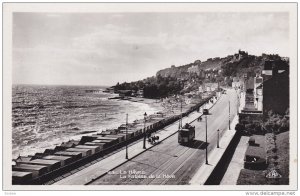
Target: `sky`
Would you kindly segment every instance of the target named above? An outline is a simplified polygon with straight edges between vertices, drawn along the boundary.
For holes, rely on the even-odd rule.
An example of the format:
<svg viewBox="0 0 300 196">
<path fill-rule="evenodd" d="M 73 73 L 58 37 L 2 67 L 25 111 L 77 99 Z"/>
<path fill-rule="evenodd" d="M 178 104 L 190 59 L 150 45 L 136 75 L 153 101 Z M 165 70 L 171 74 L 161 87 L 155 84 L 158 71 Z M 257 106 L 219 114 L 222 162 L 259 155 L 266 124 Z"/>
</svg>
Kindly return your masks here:
<svg viewBox="0 0 300 196">
<path fill-rule="evenodd" d="M 234 54 L 240 49 L 254 55 L 261 55 L 261 53 L 276 54 L 283 56 L 289 56 L 289 13 L 208 13 L 95 13 L 29 13 L 22 12 L 13 14 L 13 74 L 12 78 L 14 84 L 39 84 L 62 85 L 114 85 L 118 82 L 134 81 L 154 76 L 158 70 L 166 68 L 172 65 L 179 66 L 199 60 L 204 61 L 208 58 L 221 57 Z"/>
</svg>

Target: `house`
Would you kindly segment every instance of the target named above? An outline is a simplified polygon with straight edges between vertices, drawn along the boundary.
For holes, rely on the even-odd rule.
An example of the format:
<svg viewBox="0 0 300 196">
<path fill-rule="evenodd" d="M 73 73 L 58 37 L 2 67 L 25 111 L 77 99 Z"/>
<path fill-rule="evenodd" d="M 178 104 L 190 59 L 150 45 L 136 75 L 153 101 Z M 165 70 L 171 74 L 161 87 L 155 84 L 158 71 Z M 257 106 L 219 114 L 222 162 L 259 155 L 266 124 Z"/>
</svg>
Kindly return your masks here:
<svg viewBox="0 0 300 196">
<path fill-rule="evenodd" d="M 264 81 L 270 79 L 273 75 L 277 73 L 281 73 L 285 71 L 288 71 L 288 65 L 285 61 L 279 60 L 274 61 L 268 60 L 270 61 L 265 61 L 264 68 L 264 70 L 262 72 L 262 76 Z"/>
<path fill-rule="evenodd" d="M 240 87 L 240 83 L 238 78 L 236 77 L 234 77 L 232 83 L 232 88 L 239 88 Z"/>
<path fill-rule="evenodd" d="M 288 65 L 286 62 L 279 60 L 275 61 L 266 61 L 263 72 L 263 82 L 261 87 L 262 89 L 262 97 L 263 106 L 262 108 L 264 117 L 267 117 L 269 111 L 273 111 L 275 113 L 280 114 L 284 114 L 289 107 L 289 70 Z"/>
<path fill-rule="evenodd" d="M 199 77 L 201 73 L 201 70 L 200 70 L 198 65 L 194 65 L 196 66 L 189 67 L 187 70 L 187 72 L 191 74 L 192 73 L 196 73 Z"/>
<path fill-rule="evenodd" d="M 136 96 L 139 97 L 143 97 L 144 95 L 144 90 L 143 89 L 139 89 L 136 93 Z"/>
<path fill-rule="evenodd" d="M 203 93 L 205 90 L 204 86 L 202 85 L 203 86 L 199 86 L 199 93 Z"/>
<path fill-rule="evenodd" d="M 119 90 L 118 92 L 120 97 L 129 96 L 133 95 L 132 94 L 132 90 Z"/>
<path fill-rule="evenodd" d="M 289 107 L 289 73 L 290 72 L 286 71 L 282 73 L 273 74 L 273 77 L 263 82 L 263 112 L 264 116 L 267 116 L 268 112 L 271 111 L 278 114 L 285 114 L 285 113 Z"/>
<path fill-rule="evenodd" d="M 205 91 L 207 91 L 208 92 L 217 90 L 219 85 L 217 84 L 219 83 L 205 83 L 204 87 Z"/>
<path fill-rule="evenodd" d="M 262 103 L 263 99 L 262 94 L 262 86 L 263 78 L 260 76 L 256 76 L 254 79 L 254 104 L 257 110 L 262 111 Z"/>
</svg>

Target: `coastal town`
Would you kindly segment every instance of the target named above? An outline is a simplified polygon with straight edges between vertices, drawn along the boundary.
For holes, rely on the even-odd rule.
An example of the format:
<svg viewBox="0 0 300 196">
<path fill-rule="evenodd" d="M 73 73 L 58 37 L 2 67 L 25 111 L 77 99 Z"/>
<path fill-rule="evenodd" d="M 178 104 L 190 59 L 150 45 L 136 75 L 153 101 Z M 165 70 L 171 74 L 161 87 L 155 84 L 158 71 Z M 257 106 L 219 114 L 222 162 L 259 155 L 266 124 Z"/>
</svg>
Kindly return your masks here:
<svg viewBox="0 0 300 196">
<path fill-rule="evenodd" d="M 153 103 L 161 106 L 163 110 L 153 114 L 144 113 L 142 118 L 129 123 L 128 116 L 124 116 L 124 123 L 113 129 L 101 130 L 83 135 L 80 140 L 70 140 L 45 151 L 26 156 L 20 156 L 13 160 L 12 173 L 12 183 L 17 185 L 157 185 L 289 185 L 289 85 L 289 58 L 271 54 L 263 54 L 259 56 L 250 55 L 245 51 L 240 50 L 235 54 L 224 57 L 210 58 L 203 62 L 197 60 L 190 64 L 178 66 L 173 65 L 168 68 L 158 71 L 155 76 L 134 82 L 117 84 L 100 91 L 110 95 L 108 100 L 144 103 Z M 96 88 L 89 88 L 84 92 L 97 94 L 100 90 Z"/>
</svg>

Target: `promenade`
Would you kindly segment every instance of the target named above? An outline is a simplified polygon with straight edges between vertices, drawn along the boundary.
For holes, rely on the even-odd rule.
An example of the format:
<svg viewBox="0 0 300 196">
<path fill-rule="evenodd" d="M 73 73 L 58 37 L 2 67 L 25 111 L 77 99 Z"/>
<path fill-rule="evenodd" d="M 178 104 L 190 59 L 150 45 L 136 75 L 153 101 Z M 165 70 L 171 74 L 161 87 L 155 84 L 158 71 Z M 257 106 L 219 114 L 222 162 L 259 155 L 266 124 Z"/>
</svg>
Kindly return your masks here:
<svg viewBox="0 0 300 196">
<path fill-rule="evenodd" d="M 99 185 L 185 185 L 189 184 L 195 174 L 205 163 L 205 158 L 206 146 L 209 157 L 209 164 L 213 163 L 213 157 L 216 154 L 214 150 L 216 147 L 218 135 L 217 129 L 220 129 L 220 138 L 223 138 L 220 144 L 222 149 L 226 147 L 224 141 L 228 142 L 231 138 L 233 131 L 227 131 L 228 127 L 228 115 L 230 110 L 230 118 L 232 123 L 237 111 L 237 96 L 235 90 L 229 89 L 226 94 L 221 96 L 215 106 L 210 109 L 210 115 L 207 116 L 207 142 L 205 142 L 206 134 L 206 121 L 204 116 L 202 121 L 194 121 L 190 124 L 195 127 L 195 141 L 190 145 L 186 146 L 178 144 L 178 138 L 177 134 L 170 135 L 170 136 L 159 144 L 152 147 L 138 156 L 134 157 L 116 168 L 112 169 L 109 173 L 104 175 L 88 184 Z M 144 175 L 122 175 L 122 174 L 132 172 L 141 173 Z M 176 133 L 178 125 L 174 127 L 173 133 Z M 228 109 L 230 99 L 231 110 Z M 168 130 L 169 134 L 173 130 Z"/>
<path fill-rule="evenodd" d="M 126 153 L 125 149 L 124 149 L 100 161 L 95 163 L 88 167 L 78 171 L 75 171 L 74 174 L 68 176 L 52 184 L 55 185 L 82 185 L 87 184 L 100 177 L 108 173 L 108 172 L 125 163 L 128 161 L 125 157 L 125 153 Z M 152 148 L 154 146 L 147 142 L 146 145 L 147 149 L 143 149 L 143 140 L 140 141 L 128 147 L 129 156 L 129 160 L 135 157 Z M 170 125 L 156 132 L 155 135 L 159 136 L 161 142 L 166 139 L 178 132 L 178 120 Z M 214 104 L 210 103 L 202 106 L 199 112 L 195 111 L 190 114 L 182 119 L 183 124 L 192 122 L 196 120 L 202 113 L 202 108 L 211 108 Z"/>
</svg>

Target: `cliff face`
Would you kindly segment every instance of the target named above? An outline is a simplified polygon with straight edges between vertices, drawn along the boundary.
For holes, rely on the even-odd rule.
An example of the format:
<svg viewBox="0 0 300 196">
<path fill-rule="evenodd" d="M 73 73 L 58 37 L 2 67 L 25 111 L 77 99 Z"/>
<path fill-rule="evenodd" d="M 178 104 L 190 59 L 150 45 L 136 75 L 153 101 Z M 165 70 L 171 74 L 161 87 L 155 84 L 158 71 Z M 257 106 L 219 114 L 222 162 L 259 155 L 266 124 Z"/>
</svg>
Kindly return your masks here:
<svg viewBox="0 0 300 196">
<path fill-rule="evenodd" d="M 174 77 L 174 78 L 188 74 L 187 70 L 188 70 L 189 67 L 192 67 L 190 66 L 182 66 L 178 67 L 173 67 L 164 69 L 157 72 L 156 75 L 157 76 L 159 75 L 163 77 Z"/>
<path fill-rule="evenodd" d="M 262 56 L 258 56 L 250 55 L 244 51 L 240 51 L 233 55 L 229 55 L 223 58 L 218 57 L 214 58 L 210 58 L 203 62 L 197 60 L 193 63 L 176 67 L 173 65 L 172 67 L 161 70 L 156 73 L 156 76 L 168 77 L 183 78 L 189 77 L 189 68 L 196 67 L 199 71 L 216 70 L 222 70 L 223 76 L 236 76 L 240 77 L 245 73 L 251 73 L 251 75 L 255 76 L 255 73 L 259 73 L 263 68 L 265 61 L 270 60 L 283 60 L 288 65 L 288 58 L 284 57 L 281 57 L 277 55 L 270 55 L 262 54 Z"/>
<path fill-rule="evenodd" d="M 231 60 L 232 60 L 233 57 L 231 55 L 230 57 L 220 58 L 218 57 L 213 59 L 211 58 L 206 61 L 202 62 L 198 60 L 197 60 L 193 63 L 192 63 L 185 65 L 176 67 L 174 66 L 161 70 L 156 73 L 156 76 L 161 75 L 159 76 L 166 77 L 177 77 L 175 78 L 183 77 L 187 75 L 188 75 L 188 69 L 191 67 L 197 66 L 199 70 L 203 70 L 204 71 L 208 69 L 221 69 L 221 66 L 225 63 Z"/>
<path fill-rule="evenodd" d="M 255 76 L 257 72 L 259 74 L 263 68 L 266 61 L 273 60 L 280 61 L 285 66 L 289 66 L 288 58 L 282 58 L 277 55 L 269 55 L 263 54 L 260 56 L 247 55 L 249 54 L 243 51 L 239 51 L 238 53 L 223 58 L 217 57 L 208 59 L 202 63 L 199 59 L 192 63 L 176 67 L 174 65 L 168 68 L 158 71 L 155 76 L 141 80 L 128 83 L 117 84 L 113 89 L 120 90 L 130 90 L 137 91 L 143 89 L 143 96 L 149 98 L 159 98 L 166 97 L 180 93 L 187 93 L 200 88 L 198 87 L 204 83 L 214 83 L 218 82 L 222 85 L 230 85 L 235 77 L 243 78 L 245 74 L 250 77 Z"/>
</svg>

